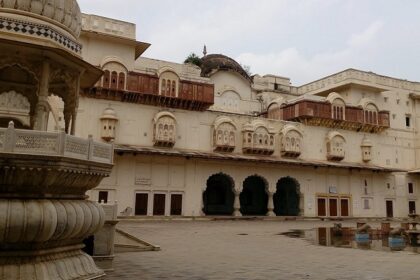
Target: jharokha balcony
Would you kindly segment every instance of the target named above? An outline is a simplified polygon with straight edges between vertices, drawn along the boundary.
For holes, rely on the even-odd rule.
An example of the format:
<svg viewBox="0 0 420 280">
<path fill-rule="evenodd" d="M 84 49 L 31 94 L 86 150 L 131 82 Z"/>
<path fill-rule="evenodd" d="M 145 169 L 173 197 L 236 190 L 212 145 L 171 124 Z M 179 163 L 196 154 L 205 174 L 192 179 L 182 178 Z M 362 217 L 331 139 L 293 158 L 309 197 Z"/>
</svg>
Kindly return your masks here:
<svg viewBox="0 0 420 280">
<path fill-rule="evenodd" d="M 101 80 L 92 88 L 84 91 L 82 94 L 88 97 L 104 99 L 125 102 L 142 104 L 199 111 L 204 111 L 214 104 L 214 85 L 210 84 L 181 80 L 178 77 L 170 79 L 160 77 L 157 75 L 152 75 L 134 72 L 129 72 L 126 77 L 125 73 L 119 73 L 106 71 Z"/>
<path fill-rule="evenodd" d="M 340 106 L 336 106 L 326 101 L 301 100 L 290 104 L 284 104 L 280 107 L 274 108 L 268 110 L 268 118 L 300 122 L 306 125 L 330 127 L 330 128 L 350 130 L 371 133 L 379 133 L 390 127 L 389 111 L 380 111 L 372 106 L 362 107 L 350 106 L 346 105 Z"/>
</svg>

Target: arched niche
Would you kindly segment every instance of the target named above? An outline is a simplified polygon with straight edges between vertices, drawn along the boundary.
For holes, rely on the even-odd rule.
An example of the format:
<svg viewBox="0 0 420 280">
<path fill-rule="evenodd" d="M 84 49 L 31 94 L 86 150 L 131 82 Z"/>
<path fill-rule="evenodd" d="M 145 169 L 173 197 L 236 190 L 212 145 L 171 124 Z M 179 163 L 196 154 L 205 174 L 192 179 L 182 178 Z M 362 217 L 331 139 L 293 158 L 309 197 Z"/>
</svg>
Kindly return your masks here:
<svg viewBox="0 0 420 280">
<path fill-rule="evenodd" d="M 298 128 L 292 125 L 286 125 L 282 130 L 280 134 L 280 138 L 281 148 L 280 146 L 281 154 L 282 156 L 291 157 L 299 157 L 302 151 L 303 135 L 303 134 Z"/>
<path fill-rule="evenodd" d="M 345 158 L 346 150 L 346 146 L 345 148 L 346 141 L 343 135 L 338 132 L 334 131 L 330 132 L 327 136 L 327 158 L 328 160 L 339 161 L 343 160 Z"/>
<path fill-rule="evenodd" d="M 379 121 L 378 116 L 379 111 L 377 106 L 374 102 L 374 101 L 368 98 L 362 98 L 359 103 L 359 107 L 363 109 L 364 114 L 363 112 L 364 123 L 368 124 L 377 125 L 378 125 Z"/>
<path fill-rule="evenodd" d="M 275 136 L 274 138 L 275 131 L 270 127 L 269 127 L 262 121 L 257 120 L 243 126 L 243 149 L 244 153 L 257 154 L 261 154 L 270 155 L 274 153 L 275 143 Z"/>
<path fill-rule="evenodd" d="M 172 147 L 175 145 L 177 133 L 177 125 L 175 116 L 169 112 L 160 112 L 155 116 L 154 120 L 154 125 L 153 142 L 155 146 Z"/>
<path fill-rule="evenodd" d="M 7 118 L 11 117 L 11 118 L 18 121 L 26 128 L 33 128 L 35 117 L 36 107 L 38 100 L 37 96 L 38 92 L 39 82 L 37 78 L 36 73 L 23 65 L 16 63 L 12 63 L 10 64 L 5 64 L 0 66 L 0 89 L 1 101 L 0 116 Z"/>
<path fill-rule="evenodd" d="M 275 99 L 269 103 L 268 107 L 267 108 L 267 118 L 272 119 L 280 120 L 282 117 L 281 107 L 285 102 L 284 98 L 280 97 L 280 98 Z"/>
<path fill-rule="evenodd" d="M 240 106 L 241 98 L 240 96 L 235 89 L 226 89 L 216 98 L 215 103 L 216 101 L 216 106 L 222 110 L 227 111 L 233 112 L 237 112 L 240 110 Z"/>
<path fill-rule="evenodd" d="M 29 101 L 27 97 L 17 92 L 12 90 L 7 92 L 0 93 L 0 118 L 5 119 L 17 120 L 21 125 L 22 127 L 29 128 L 30 126 L 30 105 Z M 19 124 L 16 124 L 15 127 L 19 127 Z M 7 127 L 7 122 L 5 126 L 2 127 Z"/>
<path fill-rule="evenodd" d="M 341 95 L 335 92 L 331 92 L 326 99 L 331 105 L 331 118 L 337 120 L 345 120 L 346 118 L 346 105 L 345 101 Z"/>
<path fill-rule="evenodd" d="M 126 89 L 128 70 L 125 65 L 118 61 L 114 61 L 109 59 L 101 66 L 104 72 L 104 74 L 101 79 L 101 87 L 108 89 L 119 90 L 124 90 Z"/>
<path fill-rule="evenodd" d="M 217 151 L 227 152 L 231 152 L 235 149 L 236 145 L 236 132 L 237 128 L 234 122 L 230 118 L 226 117 L 219 117 L 215 122 L 213 126 L 213 142 L 214 150 Z"/>
<path fill-rule="evenodd" d="M 163 68 L 165 69 L 160 69 L 160 71 L 158 71 L 159 79 L 159 95 L 170 97 L 178 97 L 179 93 L 179 89 L 180 79 L 178 74 L 171 68 Z"/>
</svg>

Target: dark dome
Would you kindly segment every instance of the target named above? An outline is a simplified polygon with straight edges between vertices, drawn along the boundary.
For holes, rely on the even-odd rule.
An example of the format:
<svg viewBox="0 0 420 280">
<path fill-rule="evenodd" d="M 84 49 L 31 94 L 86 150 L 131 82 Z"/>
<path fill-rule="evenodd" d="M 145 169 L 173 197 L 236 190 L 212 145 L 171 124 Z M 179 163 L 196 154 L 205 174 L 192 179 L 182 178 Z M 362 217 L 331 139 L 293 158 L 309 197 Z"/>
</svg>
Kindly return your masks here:
<svg viewBox="0 0 420 280">
<path fill-rule="evenodd" d="M 231 58 L 224 55 L 218 54 L 212 54 L 204 56 L 201 60 L 202 60 L 201 69 L 202 69 L 201 74 L 202 76 L 207 77 L 220 70 L 233 71 L 239 74 L 247 80 L 251 82 L 251 77 L 247 73 L 242 67 L 241 65 Z"/>
</svg>

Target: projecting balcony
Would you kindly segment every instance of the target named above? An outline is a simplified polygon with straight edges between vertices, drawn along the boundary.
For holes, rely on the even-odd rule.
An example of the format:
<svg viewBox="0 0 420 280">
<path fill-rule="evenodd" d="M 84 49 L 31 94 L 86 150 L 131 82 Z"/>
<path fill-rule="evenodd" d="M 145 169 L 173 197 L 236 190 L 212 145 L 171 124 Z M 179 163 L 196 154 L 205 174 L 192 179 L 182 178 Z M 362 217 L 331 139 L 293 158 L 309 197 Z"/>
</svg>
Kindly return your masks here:
<svg viewBox="0 0 420 280">
<path fill-rule="evenodd" d="M 304 100 L 293 104 L 288 104 L 278 109 L 279 113 L 280 119 L 290 121 L 295 121 L 303 123 L 307 125 L 328 127 L 336 129 L 343 129 L 364 132 L 375 133 L 379 133 L 390 127 L 389 126 L 389 111 L 384 111 L 374 112 L 370 111 L 366 111 L 361 108 L 357 107 L 346 106 L 343 111 L 334 113 L 332 105 L 326 102 L 320 102 Z"/>
<path fill-rule="evenodd" d="M 132 72 L 127 75 L 126 87 L 123 82 L 121 83 L 116 82 L 118 77 L 113 78 L 111 75 L 111 83 L 98 82 L 97 86 L 83 92 L 82 94 L 88 97 L 104 99 L 125 102 L 142 104 L 165 107 L 199 111 L 204 111 L 214 104 L 214 85 L 210 84 L 194 82 L 182 80 L 163 89 L 158 76 Z"/>
</svg>

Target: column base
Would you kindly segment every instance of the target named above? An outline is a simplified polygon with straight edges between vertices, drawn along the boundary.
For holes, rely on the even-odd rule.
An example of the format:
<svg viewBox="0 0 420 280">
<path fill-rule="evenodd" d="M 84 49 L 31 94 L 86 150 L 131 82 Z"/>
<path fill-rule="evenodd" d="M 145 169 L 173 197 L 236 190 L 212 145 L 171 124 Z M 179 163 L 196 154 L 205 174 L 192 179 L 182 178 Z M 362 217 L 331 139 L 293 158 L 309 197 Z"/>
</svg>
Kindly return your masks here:
<svg viewBox="0 0 420 280">
<path fill-rule="evenodd" d="M 269 210 L 267 214 L 267 216 L 271 217 L 275 217 L 277 215 L 272 211 L 274 210 Z"/>
<path fill-rule="evenodd" d="M 240 211 L 238 210 L 234 210 L 233 216 L 237 217 L 241 217 L 242 215 Z"/>
<path fill-rule="evenodd" d="M 58 252 L 53 249 L 40 252 L 28 252 L 24 253 L 19 257 L 16 251 L 8 257 L 6 252 L 0 255 L 0 279 L 17 280 L 24 280 L 28 279 L 41 280 L 54 280 L 58 279 L 67 280 L 80 280 L 105 279 L 105 274 L 102 270 L 97 268 L 92 258 L 88 255 L 80 250 L 80 246 L 74 246 L 78 248 L 76 249 Z"/>
</svg>

